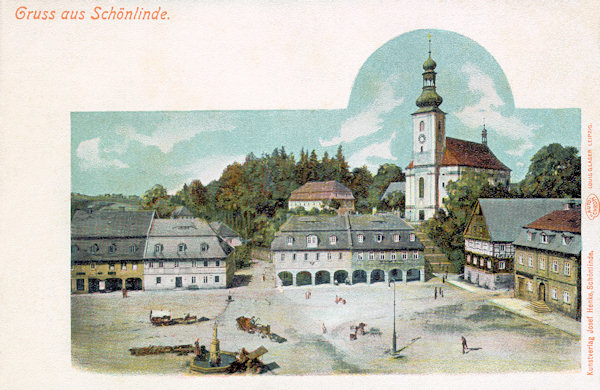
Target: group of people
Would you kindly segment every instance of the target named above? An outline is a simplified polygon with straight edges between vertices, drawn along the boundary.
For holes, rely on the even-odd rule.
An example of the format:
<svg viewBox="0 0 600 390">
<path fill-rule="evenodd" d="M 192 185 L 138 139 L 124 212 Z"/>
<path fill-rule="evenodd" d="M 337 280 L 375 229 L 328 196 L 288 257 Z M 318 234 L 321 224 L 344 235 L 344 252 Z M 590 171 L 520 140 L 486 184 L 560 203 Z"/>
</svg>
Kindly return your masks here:
<svg viewBox="0 0 600 390">
<path fill-rule="evenodd" d="M 340 303 L 345 305 L 346 304 L 346 300 L 344 298 L 340 297 L 339 298 L 336 294 L 335 301 L 336 304 Z"/>
<path fill-rule="evenodd" d="M 442 287 L 434 287 L 434 299 L 437 299 L 438 295 L 439 294 L 441 298 L 442 297 L 444 296 L 443 293 Z"/>
</svg>

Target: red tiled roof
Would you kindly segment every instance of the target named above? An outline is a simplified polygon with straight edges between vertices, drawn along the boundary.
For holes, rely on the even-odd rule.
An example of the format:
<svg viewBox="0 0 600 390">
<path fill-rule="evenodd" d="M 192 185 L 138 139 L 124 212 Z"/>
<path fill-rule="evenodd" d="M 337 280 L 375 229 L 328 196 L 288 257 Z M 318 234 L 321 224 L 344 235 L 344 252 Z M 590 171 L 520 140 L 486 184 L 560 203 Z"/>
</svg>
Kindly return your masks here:
<svg viewBox="0 0 600 390">
<path fill-rule="evenodd" d="M 412 159 L 411 161 L 407 167 L 404 169 L 410 169 L 414 168 L 414 162 Z"/>
<path fill-rule="evenodd" d="M 479 143 L 448 137 L 446 137 L 446 148 L 442 163 L 442 166 L 466 166 L 478 168 L 501 170 L 509 171 L 511 170 L 499 160 L 496 157 L 486 145 Z"/>
<path fill-rule="evenodd" d="M 289 201 L 303 201 L 326 200 L 334 199 L 347 200 L 353 200 L 354 197 L 350 189 L 343 185 L 335 181 L 329 181 L 325 182 L 308 182 L 299 188 L 292 192 Z"/>
<path fill-rule="evenodd" d="M 562 232 L 581 233 L 581 209 L 577 208 L 576 209 L 566 210 L 556 210 L 542 217 L 527 225 L 526 228 L 557 231 Z"/>
</svg>

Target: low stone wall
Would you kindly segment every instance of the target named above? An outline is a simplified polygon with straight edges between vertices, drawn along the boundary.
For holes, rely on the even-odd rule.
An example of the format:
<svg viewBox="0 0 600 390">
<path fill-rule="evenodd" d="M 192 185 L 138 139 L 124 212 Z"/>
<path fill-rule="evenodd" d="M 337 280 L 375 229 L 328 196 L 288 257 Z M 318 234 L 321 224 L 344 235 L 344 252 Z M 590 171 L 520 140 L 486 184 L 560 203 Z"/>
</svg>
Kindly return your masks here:
<svg viewBox="0 0 600 390">
<path fill-rule="evenodd" d="M 487 273 L 478 269 L 473 268 L 469 267 L 465 267 L 464 279 L 472 283 L 481 287 L 488 288 L 492 290 L 503 289 L 509 289 L 513 288 L 514 284 L 514 277 L 510 274 L 497 274 Z"/>
</svg>

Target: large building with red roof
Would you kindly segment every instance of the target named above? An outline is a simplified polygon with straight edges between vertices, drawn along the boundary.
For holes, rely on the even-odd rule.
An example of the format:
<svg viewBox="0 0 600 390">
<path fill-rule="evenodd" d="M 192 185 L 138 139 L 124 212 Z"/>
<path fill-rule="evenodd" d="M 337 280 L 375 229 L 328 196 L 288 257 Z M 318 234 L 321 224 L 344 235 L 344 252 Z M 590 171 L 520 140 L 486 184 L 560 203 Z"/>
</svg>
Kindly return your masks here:
<svg viewBox="0 0 600 390">
<path fill-rule="evenodd" d="M 445 130 L 445 114 L 439 107 L 444 99 L 436 93 L 436 64 L 429 51 L 429 56 L 423 65 L 423 91 L 415 103 L 419 108 L 413 115 L 413 159 L 406 169 L 406 218 L 411 221 L 420 221 L 432 218 L 436 210 L 443 206 L 442 200 L 447 196 L 446 187 L 449 181 L 455 181 L 468 172 L 477 172 L 488 173 L 493 184 L 509 185 L 511 170 L 496 157 L 487 145 L 487 130 L 483 127 L 481 143 L 446 137 Z"/>
<path fill-rule="evenodd" d="M 325 182 L 308 182 L 292 192 L 288 204 L 289 209 L 299 208 L 301 207 L 307 210 L 316 209 L 321 210 L 327 207 L 335 200 L 339 205 L 338 211 L 341 213 L 354 211 L 354 197 L 351 190 L 344 185 L 335 181 L 329 181 Z"/>
</svg>

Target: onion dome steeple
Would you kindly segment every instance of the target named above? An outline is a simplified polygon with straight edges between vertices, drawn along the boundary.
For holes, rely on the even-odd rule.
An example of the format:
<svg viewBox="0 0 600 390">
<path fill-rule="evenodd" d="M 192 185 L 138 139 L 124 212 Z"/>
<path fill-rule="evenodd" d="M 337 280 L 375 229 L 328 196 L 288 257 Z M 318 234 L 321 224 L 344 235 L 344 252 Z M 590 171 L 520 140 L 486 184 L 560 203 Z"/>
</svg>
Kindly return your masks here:
<svg viewBox="0 0 600 390">
<path fill-rule="evenodd" d="M 424 71 L 423 76 L 423 89 L 421 95 L 416 99 L 416 104 L 419 108 L 417 112 L 440 111 L 438 107 L 442 104 L 443 100 L 441 96 L 436 93 L 436 72 L 434 71 L 437 65 L 431 57 L 431 35 L 428 33 L 429 47 L 429 54 L 428 59 L 424 62 L 423 67 Z"/>
</svg>

